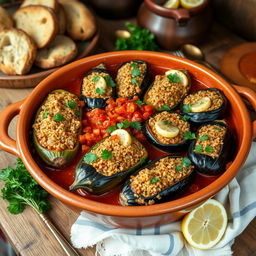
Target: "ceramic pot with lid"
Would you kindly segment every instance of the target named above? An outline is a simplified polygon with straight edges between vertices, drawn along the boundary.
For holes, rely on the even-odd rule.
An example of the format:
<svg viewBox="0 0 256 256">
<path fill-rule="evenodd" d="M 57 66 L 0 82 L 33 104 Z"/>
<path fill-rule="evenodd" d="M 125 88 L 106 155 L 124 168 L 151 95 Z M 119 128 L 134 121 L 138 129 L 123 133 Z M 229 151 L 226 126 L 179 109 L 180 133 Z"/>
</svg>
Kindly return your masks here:
<svg viewBox="0 0 256 256">
<path fill-rule="evenodd" d="M 202 41 L 206 36 L 210 29 L 212 21 L 212 13 L 209 4 L 208 0 L 204 0 L 203 4 L 197 7 L 188 9 L 183 8 L 173 9 L 164 8 L 163 5 L 165 1 L 161 0 L 144 0 L 144 2 L 141 6 L 138 13 L 137 19 L 139 26 L 146 28 L 152 32 L 156 37 L 157 43 L 163 48 L 167 50 L 174 50 L 184 44 L 190 43 L 191 44 L 196 44 Z"/>
</svg>

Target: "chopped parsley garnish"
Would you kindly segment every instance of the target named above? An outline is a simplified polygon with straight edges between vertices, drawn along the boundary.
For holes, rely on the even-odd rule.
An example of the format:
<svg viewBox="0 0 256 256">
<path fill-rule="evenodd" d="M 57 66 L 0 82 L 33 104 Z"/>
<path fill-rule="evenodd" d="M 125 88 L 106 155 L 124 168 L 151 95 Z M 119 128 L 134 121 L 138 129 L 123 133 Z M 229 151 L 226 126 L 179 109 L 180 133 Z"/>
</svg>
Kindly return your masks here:
<svg viewBox="0 0 256 256">
<path fill-rule="evenodd" d="M 100 77 L 101 76 L 97 76 L 93 77 L 92 81 L 96 83 L 97 82 L 99 81 Z"/>
<path fill-rule="evenodd" d="M 130 122 L 126 119 L 127 120 L 122 121 L 122 123 L 118 123 L 117 126 L 119 129 L 126 128 L 128 128 L 130 126 Z"/>
<path fill-rule="evenodd" d="M 183 167 L 180 165 L 176 165 L 176 171 L 180 171 L 179 172 L 183 170 Z"/>
<path fill-rule="evenodd" d="M 184 133 L 184 139 L 187 140 L 192 140 L 196 138 L 195 133 L 193 133 L 189 131 L 188 131 Z"/>
<path fill-rule="evenodd" d="M 100 146 L 96 144 L 96 145 L 93 146 L 92 149 L 96 149 Z"/>
<path fill-rule="evenodd" d="M 111 133 L 116 130 L 116 126 L 109 126 L 106 131 L 109 133 Z"/>
<path fill-rule="evenodd" d="M 162 110 L 165 110 L 170 111 L 171 109 L 169 106 L 165 105 L 163 105 L 162 108 Z"/>
<path fill-rule="evenodd" d="M 43 114 L 43 117 L 44 119 L 47 118 L 47 117 L 49 113 L 50 112 L 46 109 Z"/>
<path fill-rule="evenodd" d="M 58 113 L 53 116 L 53 120 L 59 122 L 65 120 L 65 118 L 60 114 Z"/>
<path fill-rule="evenodd" d="M 97 160 L 98 158 L 98 156 L 94 153 L 88 152 L 90 153 L 86 153 L 83 159 L 86 163 L 91 163 Z"/>
<path fill-rule="evenodd" d="M 98 87 L 96 89 L 96 93 L 101 95 L 105 94 L 105 89 Z"/>
<path fill-rule="evenodd" d="M 131 73 L 133 78 L 134 77 L 141 75 L 139 74 L 141 74 L 140 69 L 134 68 L 135 69 L 132 69 Z"/>
<path fill-rule="evenodd" d="M 209 139 L 209 136 L 208 135 L 204 135 L 199 138 L 200 141 L 204 141 Z"/>
<path fill-rule="evenodd" d="M 213 147 L 211 146 L 206 146 L 205 149 L 205 151 L 209 153 L 213 152 Z"/>
<path fill-rule="evenodd" d="M 153 177 L 150 181 L 151 184 L 153 184 L 157 182 L 158 180 L 159 182 L 159 178 L 157 177 Z"/>
<path fill-rule="evenodd" d="M 139 64 L 134 62 L 130 64 L 130 66 L 135 68 L 138 67 Z"/>
<path fill-rule="evenodd" d="M 75 115 L 80 117 L 81 116 L 81 112 L 77 110 L 74 111 Z"/>
<path fill-rule="evenodd" d="M 104 151 L 103 149 L 101 153 L 101 157 L 103 160 L 107 160 L 111 158 L 112 156 L 112 152 L 111 152 L 106 149 L 104 149 Z"/>
<path fill-rule="evenodd" d="M 191 105 L 189 104 L 184 104 L 183 107 L 183 111 L 187 113 L 191 112 Z"/>
<path fill-rule="evenodd" d="M 117 86 L 116 85 L 116 84 L 113 80 L 111 76 L 107 75 L 109 76 L 105 76 L 104 78 L 108 86 L 113 87 Z"/>
<path fill-rule="evenodd" d="M 177 73 L 173 73 L 168 75 L 167 76 L 167 77 L 171 83 L 177 83 L 181 82 L 181 80 L 178 74 Z"/>
<path fill-rule="evenodd" d="M 173 123 L 172 122 L 168 120 L 164 120 L 163 123 L 166 125 Z"/>
<path fill-rule="evenodd" d="M 146 159 L 144 158 L 140 158 L 139 163 L 141 164 L 145 163 Z"/>
<path fill-rule="evenodd" d="M 202 145 L 196 145 L 194 151 L 198 153 L 202 152 L 203 150 L 203 149 Z"/>
<path fill-rule="evenodd" d="M 136 78 L 132 77 L 131 81 L 133 85 L 137 84 L 137 82 Z"/>
<path fill-rule="evenodd" d="M 187 121 L 191 118 L 189 116 L 185 115 L 182 117 L 183 122 L 184 121 Z"/>
<path fill-rule="evenodd" d="M 130 127 L 134 129 L 141 130 L 142 128 L 142 127 L 141 123 L 137 121 L 134 121 L 130 123 Z"/>
<path fill-rule="evenodd" d="M 67 104 L 68 107 L 72 109 L 74 109 L 78 106 L 77 105 L 74 101 L 68 101 Z"/>
<path fill-rule="evenodd" d="M 138 100 L 134 102 L 136 103 L 136 104 L 140 106 L 145 104 L 143 101 L 139 100 Z"/>
<path fill-rule="evenodd" d="M 191 164 L 191 162 L 189 158 L 185 157 L 182 159 L 182 165 L 185 167 L 189 167 Z"/>
<path fill-rule="evenodd" d="M 221 130 L 221 128 L 217 127 L 213 128 L 216 130 Z"/>
</svg>

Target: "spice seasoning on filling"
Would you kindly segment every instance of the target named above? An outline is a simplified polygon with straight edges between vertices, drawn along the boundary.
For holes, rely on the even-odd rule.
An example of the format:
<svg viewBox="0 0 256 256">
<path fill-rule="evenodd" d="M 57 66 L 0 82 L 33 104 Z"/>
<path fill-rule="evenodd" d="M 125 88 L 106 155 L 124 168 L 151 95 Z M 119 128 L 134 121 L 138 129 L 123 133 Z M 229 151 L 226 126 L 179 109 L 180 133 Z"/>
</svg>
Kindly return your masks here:
<svg viewBox="0 0 256 256">
<path fill-rule="evenodd" d="M 219 126 L 215 125 L 208 125 L 201 127 L 199 131 L 198 132 L 197 138 L 195 146 L 194 151 L 198 153 L 208 155 L 213 158 L 217 158 L 219 155 L 221 151 L 224 141 L 225 134 L 226 132 L 226 128 L 224 127 Z"/>
</svg>

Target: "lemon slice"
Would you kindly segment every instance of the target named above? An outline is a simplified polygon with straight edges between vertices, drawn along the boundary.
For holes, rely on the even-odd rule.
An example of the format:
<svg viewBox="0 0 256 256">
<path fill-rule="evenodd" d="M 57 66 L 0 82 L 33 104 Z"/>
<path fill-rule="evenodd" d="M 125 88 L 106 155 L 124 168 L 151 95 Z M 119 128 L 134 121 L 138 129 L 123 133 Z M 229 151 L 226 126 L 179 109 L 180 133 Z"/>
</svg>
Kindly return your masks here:
<svg viewBox="0 0 256 256">
<path fill-rule="evenodd" d="M 205 1 L 203 0 L 180 0 L 181 6 L 184 8 L 192 8 L 196 7 L 200 5 Z"/>
<path fill-rule="evenodd" d="M 105 90 L 107 87 L 107 85 L 105 79 L 103 77 L 99 77 L 99 79 L 96 83 L 95 87 L 101 89 Z"/>
<path fill-rule="evenodd" d="M 189 244 L 194 247 L 200 249 L 207 249 L 211 248 L 217 244 L 221 239 L 225 232 L 227 225 L 227 214 L 225 209 L 223 205 L 219 202 L 213 199 L 209 199 L 203 204 L 191 212 L 187 215 L 185 217 L 182 222 L 182 231 L 184 236 Z"/>
<path fill-rule="evenodd" d="M 128 146 L 131 145 L 132 141 L 132 137 L 130 135 L 126 130 L 122 129 L 118 129 L 114 131 L 111 134 L 111 136 L 115 135 L 119 135 L 118 136 L 121 142 L 124 146 Z"/>
<path fill-rule="evenodd" d="M 211 99 L 208 97 L 204 97 L 200 99 L 194 103 L 196 104 L 191 105 L 191 112 L 197 113 L 198 112 L 203 112 L 207 110 L 211 105 Z"/>
<path fill-rule="evenodd" d="M 179 70 L 172 69 L 165 72 L 166 77 L 167 76 L 172 75 L 174 80 L 172 81 L 177 81 L 183 85 L 184 87 L 188 86 L 189 82 L 189 80 L 186 74 L 183 72 Z M 177 79 L 178 77 L 178 81 Z"/>
<path fill-rule="evenodd" d="M 163 6 L 163 7 L 167 8 L 171 8 L 175 9 L 179 7 L 179 0 L 169 0 L 165 2 Z"/>
<path fill-rule="evenodd" d="M 164 137 L 171 138 L 172 138 L 176 137 L 179 133 L 179 129 L 176 127 L 169 124 L 165 124 L 165 122 L 163 121 L 157 121 L 155 124 L 155 128 L 158 134 L 159 134 Z"/>
</svg>

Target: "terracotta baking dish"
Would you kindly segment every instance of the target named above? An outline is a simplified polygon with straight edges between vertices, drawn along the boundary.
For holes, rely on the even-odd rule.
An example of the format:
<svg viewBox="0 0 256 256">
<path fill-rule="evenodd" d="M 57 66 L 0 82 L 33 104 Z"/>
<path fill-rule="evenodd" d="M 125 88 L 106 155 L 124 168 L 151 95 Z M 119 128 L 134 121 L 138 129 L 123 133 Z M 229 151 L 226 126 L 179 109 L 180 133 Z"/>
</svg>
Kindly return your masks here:
<svg viewBox="0 0 256 256">
<path fill-rule="evenodd" d="M 251 145 L 252 140 L 256 135 L 256 122 L 251 123 L 249 115 L 240 95 L 244 97 L 250 102 L 254 109 L 256 109 L 256 94 L 248 88 L 236 87 L 234 88 L 210 70 L 191 61 L 183 59 L 163 53 L 138 51 L 124 51 L 122 52 L 111 52 L 88 57 L 70 64 L 61 68 L 42 81 L 25 100 L 18 102 L 7 107 L 0 115 L 0 147 L 5 150 L 21 158 L 31 174 L 38 182 L 43 187 L 54 196 L 76 210 L 85 210 L 89 218 L 109 226 L 132 228 L 137 227 L 146 227 L 158 225 L 174 221 L 180 218 L 190 209 L 201 203 L 214 195 L 231 181 L 236 175 L 246 159 Z M 236 157 L 227 170 L 216 180 L 209 185 L 195 193 L 183 197 L 169 202 L 150 206 L 134 206 L 125 207 L 116 205 L 106 204 L 83 198 L 66 190 L 52 181 L 39 167 L 33 156 L 32 158 L 28 137 L 32 119 L 34 114 L 46 95 L 53 89 L 62 88 L 63 84 L 70 83 L 76 79 L 81 77 L 85 72 L 103 62 L 111 66 L 133 59 L 140 59 L 149 62 L 152 68 L 160 72 L 169 68 L 179 69 L 180 68 L 187 69 L 190 73 L 193 79 L 201 81 L 207 87 L 213 87 L 221 89 L 229 100 L 230 104 L 227 114 L 235 132 L 238 144 Z M 15 141 L 8 136 L 8 126 L 15 115 L 19 115 L 17 127 L 17 139 Z"/>
</svg>

